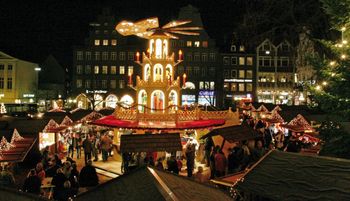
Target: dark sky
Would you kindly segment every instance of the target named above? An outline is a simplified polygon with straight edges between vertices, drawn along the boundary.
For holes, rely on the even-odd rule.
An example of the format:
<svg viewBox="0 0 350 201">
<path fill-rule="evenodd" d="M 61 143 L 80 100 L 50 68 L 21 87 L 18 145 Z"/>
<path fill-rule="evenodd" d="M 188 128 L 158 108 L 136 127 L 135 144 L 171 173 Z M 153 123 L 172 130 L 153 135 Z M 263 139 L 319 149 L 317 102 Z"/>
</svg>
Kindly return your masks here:
<svg viewBox="0 0 350 201">
<path fill-rule="evenodd" d="M 193 0 L 160 0 L 162 1 L 130 0 L 96 1 L 78 0 L 42 0 L 24 1 L 14 0 L 8 1 L 2 0 L 0 4 L 0 22 L 1 26 L 0 37 L 0 50 L 13 56 L 39 63 L 45 59 L 49 54 L 53 54 L 60 62 L 68 67 L 71 62 L 72 46 L 83 44 L 84 38 L 88 35 L 89 23 L 95 20 L 104 7 L 110 7 L 115 16 L 120 19 L 139 19 L 151 16 L 158 16 L 163 23 L 176 17 L 180 7 L 191 4 L 199 8 L 203 18 L 205 27 L 213 38 L 222 38 L 222 33 L 233 28 L 234 19 L 226 20 L 231 16 L 236 15 L 225 4 L 235 7 L 232 0 L 207 1 Z"/>
</svg>

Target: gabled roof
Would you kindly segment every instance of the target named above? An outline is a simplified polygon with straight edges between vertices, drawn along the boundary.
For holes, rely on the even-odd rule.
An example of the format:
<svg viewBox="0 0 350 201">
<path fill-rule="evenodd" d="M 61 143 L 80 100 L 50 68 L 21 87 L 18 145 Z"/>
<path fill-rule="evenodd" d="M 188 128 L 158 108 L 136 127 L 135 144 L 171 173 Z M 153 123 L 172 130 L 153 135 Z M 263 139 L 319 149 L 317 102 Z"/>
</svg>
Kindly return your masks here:
<svg viewBox="0 0 350 201">
<path fill-rule="evenodd" d="M 232 126 L 219 128 L 214 129 L 207 134 L 201 137 L 201 139 L 205 139 L 205 138 L 214 136 L 219 135 L 220 135 L 226 140 L 230 142 L 246 140 L 253 139 L 259 137 L 259 134 L 252 128 L 248 125 L 244 123 L 245 124 Z"/>
<path fill-rule="evenodd" d="M 350 160 L 335 158 L 303 155 L 295 153 L 283 152 L 274 150 L 270 152 L 245 175 L 243 180 L 237 184 L 237 188 L 242 191 L 251 193 L 273 200 L 282 200 L 286 201 L 293 200 L 307 200 L 314 201 L 325 200 L 329 201 L 334 200 L 350 200 Z"/>
<path fill-rule="evenodd" d="M 192 200 L 211 201 L 221 200 L 219 201 L 231 200 L 231 198 L 221 191 L 215 188 L 198 183 L 188 178 L 161 171 L 147 167 L 141 167 L 127 174 L 125 174 L 100 185 L 93 189 L 79 195 L 73 200 L 80 201 L 93 201 L 97 200 L 102 201 L 118 200 L 129 201 L 155 201 L 176 200 L 183 201 Z"/>
<path fill-rule="evenodd" d="M 1 51 L 0 52 L 0 59 L 17 59 Z"/>
<path fill-rule="evenodd" d="M 43 130 L 49 121 L 51 119 L 17 119 L 10 123 L 9 128 L 10 129 L 15 129 L 15 127 L 18 131 L 20 133 L 24 135 L 36 135 Z"/>
</svg>

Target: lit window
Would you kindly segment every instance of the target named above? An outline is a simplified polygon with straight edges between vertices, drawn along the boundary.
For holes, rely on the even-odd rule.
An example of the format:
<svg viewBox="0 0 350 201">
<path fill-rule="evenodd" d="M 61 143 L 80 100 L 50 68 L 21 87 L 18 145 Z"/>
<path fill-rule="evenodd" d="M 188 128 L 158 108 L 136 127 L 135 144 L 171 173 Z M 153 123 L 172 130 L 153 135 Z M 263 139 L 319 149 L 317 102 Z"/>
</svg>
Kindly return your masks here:
<svg viewBox="0 0 350 201">
<path fill-rule="evenodd" d="M 239 57 L 239 65 L 245 65 L 245 58 L 243 57 Z"/>
<path fill-rule="evenodd" d="M 214 82 L 210 82 L 210 90 L 214 90 L 215 88 L 215 83 Z"/>
<path fill-rule="evenodd" d="M 245 78 L 245 71 L 243 70 L 239 70 L 239 78 Z"/>
<path fill-rule="evenodd" d="M 119 80 L 119 88 L 123 89 L 124 87 L 125 89 L 125 81 L 123 80 Z"/>
<path fill-rule="evenodd" d="M 133 66 L 128 66 L 128 75 L 132 75 L 133 73 Z"/>
<path fill-rule="evenodd" d="M 245 51 L 245 47 L 241 45 L 239 48 L 240 53 L 241 52 L 244 52 Z"/>
<path fill-rule="evenodd" d="M 199 89 L 204 89 L 204 83 L 205 82 L 201 81 L 199 83 Z"/>
<path fill-rule="evenodd" d="M 108 40 L 104 39 L 106 40 L 103 40 L 103 45 L 106 46 L 108 45 Z"/>
<path fill-rule="evenodd" d="M 94 74 L 99 74 L 99 66 L 94 66 Z"/>
<path fill-rule="evenodd" d="M 111 89 L 115 89 L 116 87 L 116 80 L 110 80 L 110 87 Z"/>
<path fill-rule="evenodd" d="M 286 77 L 282 77 L 280 80 L 280 82 L 286 82 Z"/>
<path fill-rule="evenodd" d="M 121 74 L 125 74 L 125 66 L 120 66 L 119 69 L 119 73 Z"/>
<path fill-rule="evenodd" d="M 107 80 L 102 80 L 101 85 L 103 86 L 100 86 L 104 89 L 108 88 L 107 87 Z"/>
<path fill-rule="evenodd" d="M 238 86 L 240 92 L 244 91 L 245 89 L 244 83 L 239 83 Z"/>
<path fill-rule="evenodd" d="M 231 83 L 231 91 L 233 92 L 237 91 L 237 84 L 235 83 Z"/>
<path fill-rule="evenodd" d="M 192 41 L 187 41 L 186 44 L 187 47 L 192 47 Z"/>
<path fill-rule="evenodd" d="M 111 41 L 111 45 L 114 46 L 118 45 L 117 44 L 117 40 L 116 39 L 112 39 Z"/>
<path fill-rule="evenodd" d="M 250 92 L 253 91 L 253 85 L 251 83 L 247 83 L 246 86 L 246 91 Z"/>
<path fill-rule="evenodd" d="M 85 74 L 91 74 L 91 66 L 90 65 L 86 65 L 85 68 Z"/>
<path fill-rule="evenodd" d="M 208 47 L 208 41 L 203 41 L 202 43 L 202 47 L 206 47 L 204 48 Z"/>
<path fill-rule="evenodd" d="M 158 59 L 162 57 L 162 41 L 159 39 L 157 39 L 156 42 L 156 47 L 155 51 L 156 55 L 156 59 L 157 57 Z"/>
<path fill-rule="evenodd" d="M 251 79 L 253 76 L 253 71 L 251 70 L 247 70 L 246 73 L 246 78 Z"/>
<path fill-rule="evenodd" d="M 83 60 L 83 52 L 81 51 L 77 51 L 77 60 Z"/>
<path fill-rule="evenodd" d="M 230 89 L 229 85 L 231 84 L 227 83 L 224 83 L 224 91 L 229 91 L 229 87 Z"/>
<path fill-rule="evenodd" d="M 254 58 L 250 57 L 245 58 L 248 59 L 246 61 L 248 66 L 249 64 L 249 66 L 253 65 L 253 59 Z"/>
<path fill-rule="evenodd" d="M 200 47 L 200 41 L 195 41 L 194 43 L 194 47 Z"/>
<path fill-rule="evenodd" d="M 94 42 L 95 46 L 99 46 L 100 44 L 100 40 L 96 39 Z"/>
<path fill-rule="evenodd" d="M 83 70 L 83 69 L 82 65 L 77 65 L 76 72 L 78 74 L 82 74 Z"/>
<path fill-rule="evenodd" d="M 108 66 L 102 66 L 102 74 L 108 74 Z"/>
<path fill-rule="evenodd" d="M 111 74 L 114 74 L 115 76 L 116 72 L 116 66 L 111 66 Z"/>
<path fill-rule="evenodd" d="M 76 82 L 76 86 L 77 88 L 81 88 L 82 86 L 82 80 L 81 79 L 77 79 Z"/>
</svg>

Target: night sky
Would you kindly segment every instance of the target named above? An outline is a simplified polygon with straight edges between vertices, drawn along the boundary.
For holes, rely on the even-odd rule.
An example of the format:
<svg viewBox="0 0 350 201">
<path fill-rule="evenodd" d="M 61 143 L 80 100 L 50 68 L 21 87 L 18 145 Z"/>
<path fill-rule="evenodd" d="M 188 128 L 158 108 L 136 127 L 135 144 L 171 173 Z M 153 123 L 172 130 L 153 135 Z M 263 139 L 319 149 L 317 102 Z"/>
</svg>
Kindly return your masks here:
<svg viewBox="0 0 350 201">
<path fill-rule="evenodd" d="M 88 36 L 89 27 L 89 23 L 95 20 L 98 14 L 102 13 L 102 8 L 106 7 L 110 7 L 112 12 L 118 20 L 127 19 L 134 20 L 152 16 L 159 16 L 161 25 L 177 17 L 179 8 L 191 4 L 199 9 L 203 19 L 204 27 L 212 38 L 216 39 L 219 44 L 224 42 L 236 27 L 242 20 L 242 15 L 246 13 L 247 7 L 258 9 L 264 0 L 212 0 L 208 1 L 192 0 L 154 0 L 150 1 L 142 0 L 125 0 L 101 1 L 73 0 L 41 0 L 27 1 L 13 0 L 5 2 L 4 0 L 0 4 L 0 21 L 1 25 L 0 38 L 0 50 L 15 57 L 39 63 L 43 61 L 49 54 L 53 54 L 57 58 L 60 63 L 69 68 L 72 60 L 72 47 L 84 44 L 84 38 Z"/>
</svg>

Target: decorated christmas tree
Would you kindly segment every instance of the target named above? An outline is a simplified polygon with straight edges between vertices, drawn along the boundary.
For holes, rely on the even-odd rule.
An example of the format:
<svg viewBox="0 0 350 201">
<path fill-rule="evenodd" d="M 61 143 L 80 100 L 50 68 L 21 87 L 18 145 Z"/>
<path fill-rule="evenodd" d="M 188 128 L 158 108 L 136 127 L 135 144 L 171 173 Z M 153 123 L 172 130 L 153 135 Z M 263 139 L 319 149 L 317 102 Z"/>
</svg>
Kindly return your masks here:
<svg viewBox="0 0 350 201">
<path fill-rule="evenodd" d="M 6 108 L 3 102 L 2 104 L 1 102 L 0 107 L 0 114 L 6 114 L 7 112 Z"/>
<path fill-rule="evenodd" d="M 15 144 L 13 143 L 24 139 L 19 133 L 16 128 L 15 130 L 14 128 L 13 134 L 11 140 L 11 144 Z"/>
<path fill-rule="evenodd" d="M 13 145 L 7 141 L 7 139 L 3 136 L 0 142 L 0 152 L 9 150 L 11 148 L 15 146 Z"/>
</svg>

